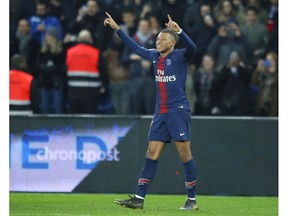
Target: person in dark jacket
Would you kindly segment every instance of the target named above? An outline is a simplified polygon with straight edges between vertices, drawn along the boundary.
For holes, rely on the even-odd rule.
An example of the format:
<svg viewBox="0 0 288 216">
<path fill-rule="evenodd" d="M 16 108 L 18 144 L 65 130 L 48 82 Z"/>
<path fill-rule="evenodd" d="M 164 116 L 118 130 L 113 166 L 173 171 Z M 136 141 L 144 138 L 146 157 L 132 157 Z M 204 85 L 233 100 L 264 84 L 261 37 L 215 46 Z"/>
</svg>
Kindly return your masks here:
<svg viewBox="0 0 288 216">
<path fill-rule="evenodd" d="M 219 77 L 219 74 L 216 72 L 215 67 L 215 62 L 214 58 L 210 55 L 206 53 L 203 57 L 201 66 L 196 72 L 194 75 L 194 87 L 196 95 L 196 101 L 194 113 L 196 115 L 214 115 L 219 114 L 219 99 L 220 94 L 218 85 L 217 85 Z"/>
<path fill-rule="evenodd" d="M 122 63 L 125 65 L 129 65 L 131 75 L 130 80 L 130 92 L 132 103 L 132 114 L 148 114 L 152 115 L 154 111 L 156 98 L 155 97 L 155 79 L 153 75 L 153 68 L 151 62 L 139 56 L 132 51 L 126 46 L 122 58 Z M 156 36 L 151 32 L 149 21 L 145 19 L 139 20 L 138 28 L 137 32 L 132 37 L 137 43 L 144 47 L 148 49 L 153 48 L 156 40 Z"/>
<path fill-rule="evenodd" d="M 34 38 L 32 36 L 30 31 L 30 27 L 29 23 L 27 19 L 23 19 L 19 20 L 16 33 L 12 37 L 10 43 L 10 60 L 15 54 L 19 54 L 25 57 L 26 59 L 28 72 L 33 73 L 34 66 L 36 58 L 40 51 L 41 47 L 40 43 Z"/>
<path fill-rule="evenodd" d="M 77 39 L 77 36 L 80 31 L 85 29 L 90 31 L 91 34 L 93 39 L 93 45 L 97 47 L 102 51 L 103 51 L 108 47 L 109 43 L 107 39 L 111 37 L 112 32 L 104 28 L 102 24 L 104 20 L 104 15 L 102 11 L 100 6 L 96 0 L 88 0 L 87 3 L 80 8 L 77 16 L 76 19 L 71 22 L 67 27 L 67 33 L 64 40 L 70 42 Z"/>
<path fill-rule="evenodd" d="M 193 63 L 197 66 L 195 67 L 199 67 L 203 56 L 206 52 L 208 46 L 210 42 L 215 36 L 217 33 L 217 22 L 213 15 L 213 9 L 211 4 L 207 2 L 205 2 L 200 5 L 199 12 L 200 16 L 200 20 L 193 25 L 192 28 L 189 28 L 189 33 L 194 40 L 197 45 L 197 49 L 195 57 L 193 59 Z"/>
<path fill-rule="evenodd" d="M 65 55 L 62 48 L 62 42 L 57 39 L 57 29 L 49 29 L 46 33 L 44 42 L 42 46 L 41 51 L 39 55 L 36 63 L 35 70 L 37 73 L 37 77 L 39 84 L 41 99 L 40 106 L 40 110 L 42 114 L 47 114 L 51 113 L 60 114 L 64 112 L 64 96 L 65 80 L 66 70 L 65 59 Z"/>
<path fill-rule="evenodd" d="M 218 30 L 218 33 L 209 44 L 207 48 L 207 53 L 212 55 L 216 58 L 217 66 L 217 70 L 221 70 L 226 65 L 229 60 L 231 51 L 236 50 L 241 56 L 242 60 L 248 67 L 251 63 L 253 51 L 253 46 L 248 39 L 244 36 L 240 30 L 238 23 L 235 19 L 230 19 L 223 26 L 222 24 Z"/>
<path fill-rule="evenodd" d="M 237 51 L 233 50 L 230 54 L 230 58 L 226 66 L 221 70 L 221 74 L 219 79 L 219 83 L 221 94 L 220 109 L 221 115 L 240 116 L 246 115 L 249 111 L 249 103 L 248 99 L 249 89 L 251 77 L 251 71 L 244 65 L 240 55 Z"/>
</svg>

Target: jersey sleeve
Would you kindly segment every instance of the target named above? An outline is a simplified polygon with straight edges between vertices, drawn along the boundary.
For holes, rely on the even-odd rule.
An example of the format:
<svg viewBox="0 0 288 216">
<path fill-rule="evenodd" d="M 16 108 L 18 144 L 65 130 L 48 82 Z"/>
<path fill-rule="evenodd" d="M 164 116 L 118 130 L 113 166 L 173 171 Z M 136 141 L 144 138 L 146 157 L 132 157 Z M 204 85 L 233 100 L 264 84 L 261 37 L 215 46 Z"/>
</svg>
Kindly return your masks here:
<svg viewBox="0 0 288 216">
<path fill-rule="evenodd" d="M 154 49 L 147 49 L 141 46 L 140 46 L 132 39 L 125 33 L 120 29 L 116 31 L 116 32 L 120 38 L 121 38 L 125 45 L 129 47 L 130 50 L 134 53 L 135 53 L 143 58 L 147 59 L 152 61 L 152 58 Z"/>
<path fill-rule="evenodd" d="M 196 50 L 196 46 L 192 39 L 183 31 L 182 32 L 179 36 L 180 38 L 183 42 L 185 46 L 185 47 L 186 48 L 182 49 L 184 57 L 186 61 L 190 59 L 194 54 Z"/>
</svg>

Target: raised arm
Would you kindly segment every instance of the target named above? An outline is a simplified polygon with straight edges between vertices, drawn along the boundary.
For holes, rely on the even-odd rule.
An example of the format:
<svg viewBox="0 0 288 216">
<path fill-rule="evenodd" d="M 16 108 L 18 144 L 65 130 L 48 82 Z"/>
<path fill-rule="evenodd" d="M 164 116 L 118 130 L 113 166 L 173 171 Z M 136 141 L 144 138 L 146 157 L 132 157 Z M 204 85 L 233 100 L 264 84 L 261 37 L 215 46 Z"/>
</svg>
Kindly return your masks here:
<svg viewBox="0 0 288 216">
<path fill-rule="evenodd" d="M 126 45 L 131 49 L 131 51 L 144 58 L 148 60 L 152 60 L 152 55 L 151 51 L 141 46 L 140 46 L 132 39 L 125 33 L 121 30 L 119 26 L 114 20 L 110 14 L 106 12 L 107 17 L 104 21 L 104 26 L 108 25 L 115 31 L 125 44 Z"/>
<path fill-rule="evenodd" d="M 176 22 L 171 19 L 170 15 L 168 15 L 168 23 L 165 23 L 166 27 L 169 28 L 178 34 L 180 38 L 183 42 L 185 45 L 186 49 L 184 55 L 186 59 L 187 59 L 191 58 L 194 54 L 196 50 L 196 46 L 192 39 L 182 30 Z"/>
</svg>

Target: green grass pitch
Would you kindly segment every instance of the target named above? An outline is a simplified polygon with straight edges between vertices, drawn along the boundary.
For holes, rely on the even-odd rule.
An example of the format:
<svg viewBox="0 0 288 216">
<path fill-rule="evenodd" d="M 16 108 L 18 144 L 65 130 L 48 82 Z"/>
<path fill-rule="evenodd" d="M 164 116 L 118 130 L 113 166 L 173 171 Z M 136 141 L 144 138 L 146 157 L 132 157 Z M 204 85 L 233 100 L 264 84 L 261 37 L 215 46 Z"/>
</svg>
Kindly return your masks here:
<svg viewBox="0 0 288 216">
<path fill-rule="evenodd" d="M 70 216 L 122 216 L 134 215 L 141 216 L 174 216 L 183 215 L 212 216 L 274 216 L 278 215 L 278 197 L 247 197 L 213 196 L 202 196 L 198 195 L 197 198 L 199 209 L 198 211 L 182 211 L 178 210 L 185 202 L 185 195 L 147 195 L 145 201 L 144 210 L 136 210 L 124 208 L 115 204 L 113 199 L 126 199 L 128 195 L 122 194 L 96 194 L 42 193 L 10 193 L 10 216 L 25 215 L 37 216 L 44 215 L 50 215 L 59 216 L 63 215 Z"/>
</svg>

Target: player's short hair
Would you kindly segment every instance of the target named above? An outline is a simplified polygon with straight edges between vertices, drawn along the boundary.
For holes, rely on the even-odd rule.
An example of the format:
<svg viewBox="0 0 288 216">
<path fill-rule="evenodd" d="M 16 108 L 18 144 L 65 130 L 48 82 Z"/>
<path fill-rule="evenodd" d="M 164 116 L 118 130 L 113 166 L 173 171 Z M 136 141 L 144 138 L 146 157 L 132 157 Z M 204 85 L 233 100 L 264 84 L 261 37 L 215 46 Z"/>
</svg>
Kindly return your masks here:
<svg viewBox="0 0 288 216">
<path fill-rule="evenodd" d="M 159 33 L 168 33 L 174 40 L 175 38 L 176 43 L 178 41 L 178 37 L 177 33 L 173 31 L 170 29 L 167 28 L 163 30 Z"/>
</svg>

